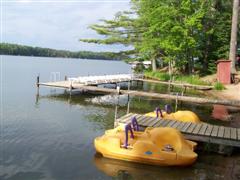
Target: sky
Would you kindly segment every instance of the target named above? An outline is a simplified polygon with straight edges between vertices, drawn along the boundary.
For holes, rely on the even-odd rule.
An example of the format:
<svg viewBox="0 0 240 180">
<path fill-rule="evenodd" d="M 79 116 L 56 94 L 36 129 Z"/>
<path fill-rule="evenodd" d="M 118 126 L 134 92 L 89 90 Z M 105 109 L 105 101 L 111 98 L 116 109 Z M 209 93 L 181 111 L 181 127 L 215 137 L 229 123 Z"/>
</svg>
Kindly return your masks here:
<svg viewBox="0 0 240 180">
<path fill-rule="evenodd" d="M 98 23 L 100 19 L 112 19 L 117 12 L 130 9 L 130 0 L 52 0 L 1 0 L 1 30 L 2 42 L 19 44 L 42 47 L 75 51 L 83 50 L 96 51 L 119 51 L 127 48 L 120 45 L 99 45 L 88 43 L 79 42 L 79 38 L 104 38 L 94 31 L 88 28 L 90 24 Z"/>
</svg>

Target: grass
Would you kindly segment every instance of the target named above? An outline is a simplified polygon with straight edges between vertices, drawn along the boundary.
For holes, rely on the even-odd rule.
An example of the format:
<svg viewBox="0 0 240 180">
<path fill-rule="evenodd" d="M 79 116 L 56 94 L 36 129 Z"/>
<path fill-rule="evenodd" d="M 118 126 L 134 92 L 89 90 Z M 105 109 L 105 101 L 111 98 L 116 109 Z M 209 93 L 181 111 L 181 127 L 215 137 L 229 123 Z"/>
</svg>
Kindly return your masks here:
<svg viewBox="0 0 240 180">
<path fill-rule="evenodd" d="M 144 74 L 146 77 L 155 79 L 163 81 L 167 81 L 170 80 L 170 75 L 166 73 L 158 72 L 149 71 L 145 71 Z"/>
<path fill-rule="evenodd" d="M 175 75 L 173 76 L 175 80 L 176 81 L 183 82 L 195 85 L 210 85 L 209 83 L 202 80 L 200 78 L 198 75 L 188 75 L 190 76 L 182 75 Z"/>
<path fill-rule="evenodd" d="M 217 90 L 224 90 L 225 88 L 223 84 L 219 82 L 216 82 L 214 85 L 214 89 Z"/>
<path fill-rule="evenodd" d="M 187 83 L 195 85 L 209 85 L 211 84 L 200 79 L 200 77 L 196 75 L 180 75 L 176 74 L 172 76 L 173 81 L 184 83 Z M 162 81 L 166 81 L 170 80 L 170 75 L 168 73 L 160 72 L 146 71 L 144 74 L 146 77 L 159 80 Z"/>
</svg>

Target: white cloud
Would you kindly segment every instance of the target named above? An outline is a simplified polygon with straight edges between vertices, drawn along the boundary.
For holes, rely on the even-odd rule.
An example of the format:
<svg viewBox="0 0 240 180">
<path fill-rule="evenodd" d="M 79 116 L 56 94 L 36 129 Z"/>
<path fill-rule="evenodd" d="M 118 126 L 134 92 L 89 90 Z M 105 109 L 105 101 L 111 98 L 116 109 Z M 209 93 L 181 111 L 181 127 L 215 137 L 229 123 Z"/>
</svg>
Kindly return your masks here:
<svg viewBox="0 0 240 180">
<path fill-rule="evenodd" d="M 91 24 L 97 23 L 99 19 L 109 19 L 113 18 L 114 14 L 119 11 L 129 9 L 129 2 L 109 2 L 73 3 L 30 3 L 4 3 L 3 10 L 3 41 L 7 42 L 46 47 L 61 49 L 76 50 L 117 50 L 123 48 L 120 46 L 103 46 L 84 43 L 79 42 L 78 39 L 88 37 L 98 37 L 98 35 L 87 27 Z"/>
</svg>

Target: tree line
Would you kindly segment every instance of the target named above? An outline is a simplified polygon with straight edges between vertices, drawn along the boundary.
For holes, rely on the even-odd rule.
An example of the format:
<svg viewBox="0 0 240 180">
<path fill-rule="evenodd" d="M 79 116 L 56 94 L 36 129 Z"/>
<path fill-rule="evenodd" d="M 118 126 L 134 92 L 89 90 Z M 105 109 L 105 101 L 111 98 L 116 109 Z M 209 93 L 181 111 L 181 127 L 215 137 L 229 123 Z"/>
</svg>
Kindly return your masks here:
<svg viewBox="0 0 240 180">
<path fill-rule="evenodd" d="M 3 55 L 14 55 L 31 56 L 50 57 L 56 57 L 73 58 L 90 59 L 94 59 L 113 60 L 121 60 L 122 56 L 117 53 L 109 52 L 99 52 L 85 51 L 81 51 L 75 52 L 64 50 L 59 50 L 47 48 L 35 47 L 28 46 L 22 45 L 5 43 L 1 43 L 0 46 L 0 54 Z"/>
<path fill-rule="evenodd" d="M 167 67 L 172 72 L 191 74 L 195 72 L 204 74 L 213 73 L 216 68 L 216 60 L 228 58 L 230 41 L 231 27 L 232 1 L 220 0 L 135 0 L 131 0 L 131 9 L 127 11 L 118 12 L 112 20 L 102 19 L 100 23 L 91 25 L 90 28 L 94 30 L 99 34 L 105 37 L 101 39 L 80 39 L 80 41 L 91 43 L 106 44 L 121 44 L 130 47 L 131 50 L 120 52 L 131 60 L 152 60 L 152 69 L 155 70 L 160 67 Z"/>
</svg>

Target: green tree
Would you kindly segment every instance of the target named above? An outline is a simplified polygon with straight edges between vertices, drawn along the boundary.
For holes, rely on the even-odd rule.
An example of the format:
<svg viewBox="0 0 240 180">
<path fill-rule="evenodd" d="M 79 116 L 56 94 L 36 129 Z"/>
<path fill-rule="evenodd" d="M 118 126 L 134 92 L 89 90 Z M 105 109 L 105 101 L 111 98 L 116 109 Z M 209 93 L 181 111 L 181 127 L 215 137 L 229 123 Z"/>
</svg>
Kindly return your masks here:
<svg viewBox="0 0 240 180">
<path fill-rule="evenodd" d="M 156 71 L 156 60 L 160 59 L 164 61 L 165 66 L 170 65 L 178 72 L 191 74 L 196 70 L 201 73 L 212 73 L 215 69 L 215 61 L 221 58 L 226 58 L 229 50 L 232 2 L 223 0 L 149 0 L 132 0 L 132 12 L 121 12 L 117 14 L 113 20 L 102 20 L 103 24 L 95 24 L 90 27 L 98 33 L 106 37 L 103 39 L 81 39 L 81 41 L 93 43 L 106 44 L 121 44 L 135 48 L 128 52 L 121 52 L 129 55 L 133 59 L 152 60 L 152 69 Z"/>
</svg>

